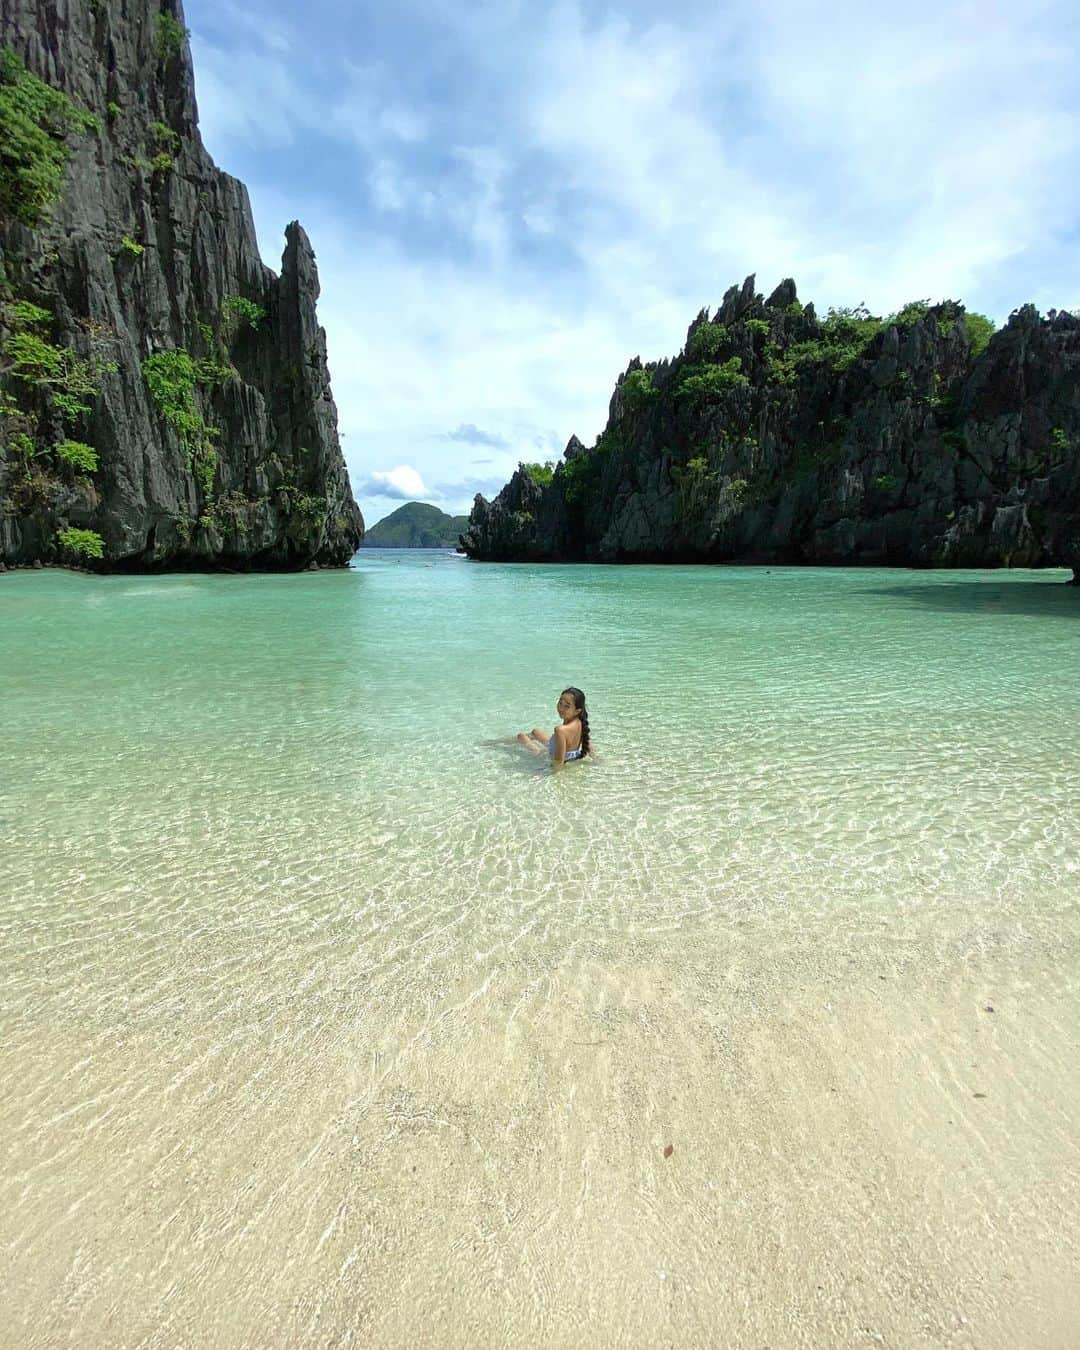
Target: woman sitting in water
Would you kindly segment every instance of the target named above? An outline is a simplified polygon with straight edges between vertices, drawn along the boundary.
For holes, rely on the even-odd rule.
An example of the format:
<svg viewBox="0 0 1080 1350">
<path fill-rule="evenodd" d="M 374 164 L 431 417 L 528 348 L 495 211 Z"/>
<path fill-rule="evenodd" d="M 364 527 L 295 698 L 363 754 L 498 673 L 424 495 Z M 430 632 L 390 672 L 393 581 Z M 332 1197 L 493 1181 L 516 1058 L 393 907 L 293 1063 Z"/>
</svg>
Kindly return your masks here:
<svg viewBox="0 0 1080 1350">
<path fill-rule="evenodd" d="M 569 687 L 562 692 L 555 708 L 561 720 L 561 725 L 556 726 L 551 736 L 547 737 L 542 729 L 534 728 L 531 733 L 519 732 L 516 740 L 535 754 L 550 753 L 554 767 L 566 762 L 578 760 L 591 753 L 589 723 L 584 694 L 580 689 Z"/>
</svg>

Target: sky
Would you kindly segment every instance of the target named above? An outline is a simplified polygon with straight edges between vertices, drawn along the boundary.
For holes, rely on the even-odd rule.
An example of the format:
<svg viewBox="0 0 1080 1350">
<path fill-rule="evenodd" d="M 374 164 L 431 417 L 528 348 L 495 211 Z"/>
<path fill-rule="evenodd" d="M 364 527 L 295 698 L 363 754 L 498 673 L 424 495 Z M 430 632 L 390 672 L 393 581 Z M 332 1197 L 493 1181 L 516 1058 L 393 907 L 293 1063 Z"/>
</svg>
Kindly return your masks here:
<svg viewBox="0 0 1080 1350">
<path fill-rule="evenodd" d="M 692 318 L 752 272 L 765 295 L 786 276 L 819 308 L 861 304 L 885 314 L 914 299 L 957 299 L 1002 323 L 1017 305 L 1080 309 L 1080 5 L 1049 0 L 910 1 L 902 6 L 774 0 L 656 4 L 485 0 L 303 0 L 187 0 L 202 137 L 219 166 L 248 184 L 263 261 L 279 270 L 285 224 L 299 218 L 316 249 L 332 384 L 351 481 L 369 526 L 407 500 L 428 500 L 454 515 L 469 511 L 474 493 L 495 494 L 520 461 L 557 460 L 572 433 L 590 445 L 604 425 L 615 380 L 635 354 L 647 361 L 677 354 Z"/>
</svg>

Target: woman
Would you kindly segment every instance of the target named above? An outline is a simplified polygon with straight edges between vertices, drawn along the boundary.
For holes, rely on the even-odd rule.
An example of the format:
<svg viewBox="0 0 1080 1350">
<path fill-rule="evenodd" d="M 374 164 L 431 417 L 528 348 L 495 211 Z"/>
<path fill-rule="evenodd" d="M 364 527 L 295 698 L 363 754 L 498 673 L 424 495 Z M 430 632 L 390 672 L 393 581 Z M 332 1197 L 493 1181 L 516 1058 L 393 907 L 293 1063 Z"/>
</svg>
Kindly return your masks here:
<svg viewBox="0 0 1080 1350">
<path fill-rule="evenodd" d="M 534 728 L 531 733 L 517 733 L 517 741 L 537 755 L 547 753 L 551 756 L 553 767 L 557 767 L 566 762 L 582 759 L 591 753 L 589 722 L 583 691 L 574 687 L 567 687 L 562 692 L 555 708 L 562 724 L 556 726 L 551 736 L 547 737 L 542 729 Z"/>
</svg>

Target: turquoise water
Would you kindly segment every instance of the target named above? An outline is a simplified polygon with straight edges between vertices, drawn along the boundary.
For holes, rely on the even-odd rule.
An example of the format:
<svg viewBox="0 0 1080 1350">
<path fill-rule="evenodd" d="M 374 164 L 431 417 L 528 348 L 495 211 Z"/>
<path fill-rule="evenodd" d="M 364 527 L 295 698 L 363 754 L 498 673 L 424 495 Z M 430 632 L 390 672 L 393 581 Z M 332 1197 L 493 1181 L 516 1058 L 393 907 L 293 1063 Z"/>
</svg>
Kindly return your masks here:
<svg viewBox="0 0 1080 1350">
<path fill-rule="evenodd" d="M 513 937 L 543 954 L 539 928 L 574 908 L 574 924 L 550 937 L 555 958 L 576 942 L 734 923 L 816 915 L 834 924 L 870 914 L 881 893 L 910 909 L 976 902 L 984 918 L 1031 885 L 1043 909 L 1070 884 L 1080 849 L 1074 811 L 1080 783 L 1080 595 L 1056 573 L 966 574 L 691 568 L 485 568 L 446 554 L 391 553 L 332 576 L 99 579 L 59 572 L 7 577 L 0 595 L 8 751 L 1 813 L 17 901 L 55 921 L 57 901 L 116 900 L 117 871 L 140 889 L 139 918 L 181 935 L 192 896 L 217 886 L 226 911 L 242 914 L 254 891 L 329 914 L 460 904 L 461 940 Z M 554 700 L 568 682 L 585 688 L 601 762 L 551 774 L 540 760 L 485 742 L 555 721 Z"/>
<path fill-rule="evenodd" d="M 475 1343 L 501 1307 L 507 1339 L 572 1344 L 591 1317 L 597 1344 L 671 1335 L 686 1343 L 715 1336 L 725 1295 L 704 1296 L 718 1235 L 662 1218 L 638 1174 L 584 1141 L 618 1136 L 636 1116 L 653 1128 L 682 1091 L 699 1137 L 724 1148 L 703 1098 L 723 1071 L 750 1140 L 754 1092 L 737 1088 L 733 1027 L 752 1041 L 775 1015 L 910 982 L 947 1029 L 969 975 L 976 1000 L 1042 988 L 1042 1055 L 1065 1098 L 1044 1118 L 1025 1094 L 1026 1156 L 1062 1154 L 1077 1071 L 1051 1047 L 1075 1042 L 1080 880 L 1080 594 L 1064 573 L 478 566 L 448 554 L 379 551 L 342 572 L 288 576 L 99 578 L 53 570 L 0 577 L 3 776 L 0 786 L 0 1104 L 0 1136 L 11 1161 L 0 1195 L 0 1239 L 12 1262 L 6 1297 L 27 1341 L 32 1316 L 51 1338 L 260 1343 L 252 1328 L 274 1318 L 274 1344 L 315 1333 L 405 1344 L 417 1308 L 447 1343 Z M 558 692 L 571 682 L 586 689 L 599 761 L 552 771 L 511 742 L 516 730 L 553 726 Z M 632 1313 L 623 1283 L 641 1279 L 638 1236 L 653 1224 L 682 1261 L 683 1298 Z M 868 1313 L 853 1295 L 807 1330 L 844 1339 Z M 1074 1195 L 1049 1166 L 1026 1180 L 1067 1223 Z M 593 1243 L 586 1188 L 605 1157 L 609 1172 Z M 567 1068 L 564 1047 L 612 1044 L 609 1062 Z M 793 1065 L 826 1053 L 776 1036 L 775 1055 Z M 782 1332 L 751 1299 L 746 1335 Z M 866 1025 L 866 1008 L 845 1014 L 839 1045 Z M 419 1167 L 425 1196 L 394 1190 Z M 551 1174 L 533 1170 L 545 1149 L 560 1160 Z M 376 1280 L 390 1280 L 394 1298 L 371 1301 Z M 802 1214 L 804 1247 L 822 1215 Z M 990 1345 L 1001 1309 L 985 1305 Z"/>
</svg>

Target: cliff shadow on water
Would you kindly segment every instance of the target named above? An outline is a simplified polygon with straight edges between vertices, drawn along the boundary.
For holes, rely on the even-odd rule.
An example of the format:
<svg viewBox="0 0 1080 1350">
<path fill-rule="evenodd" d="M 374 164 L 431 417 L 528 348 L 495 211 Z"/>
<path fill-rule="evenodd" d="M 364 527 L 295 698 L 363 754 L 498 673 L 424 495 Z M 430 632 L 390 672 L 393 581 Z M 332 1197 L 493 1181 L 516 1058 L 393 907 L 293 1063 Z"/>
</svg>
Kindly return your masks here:
<svg viewBox="0 0 1080 1350">
<path fill-rule="evenodd" d="M 1080 588 L 1073 586 L 1058 586 L 1042 581 L 1025 582 L 1011 579 L 1007 585 L 995 586 L 991 581 L 951 581 L 931 587 L 901 585 L 878 588 L 866 594 L 893 598 L 937 611 L 968 615 L 1008 615 L 1067 619 L 1080 624 Z"/>
</svg>

